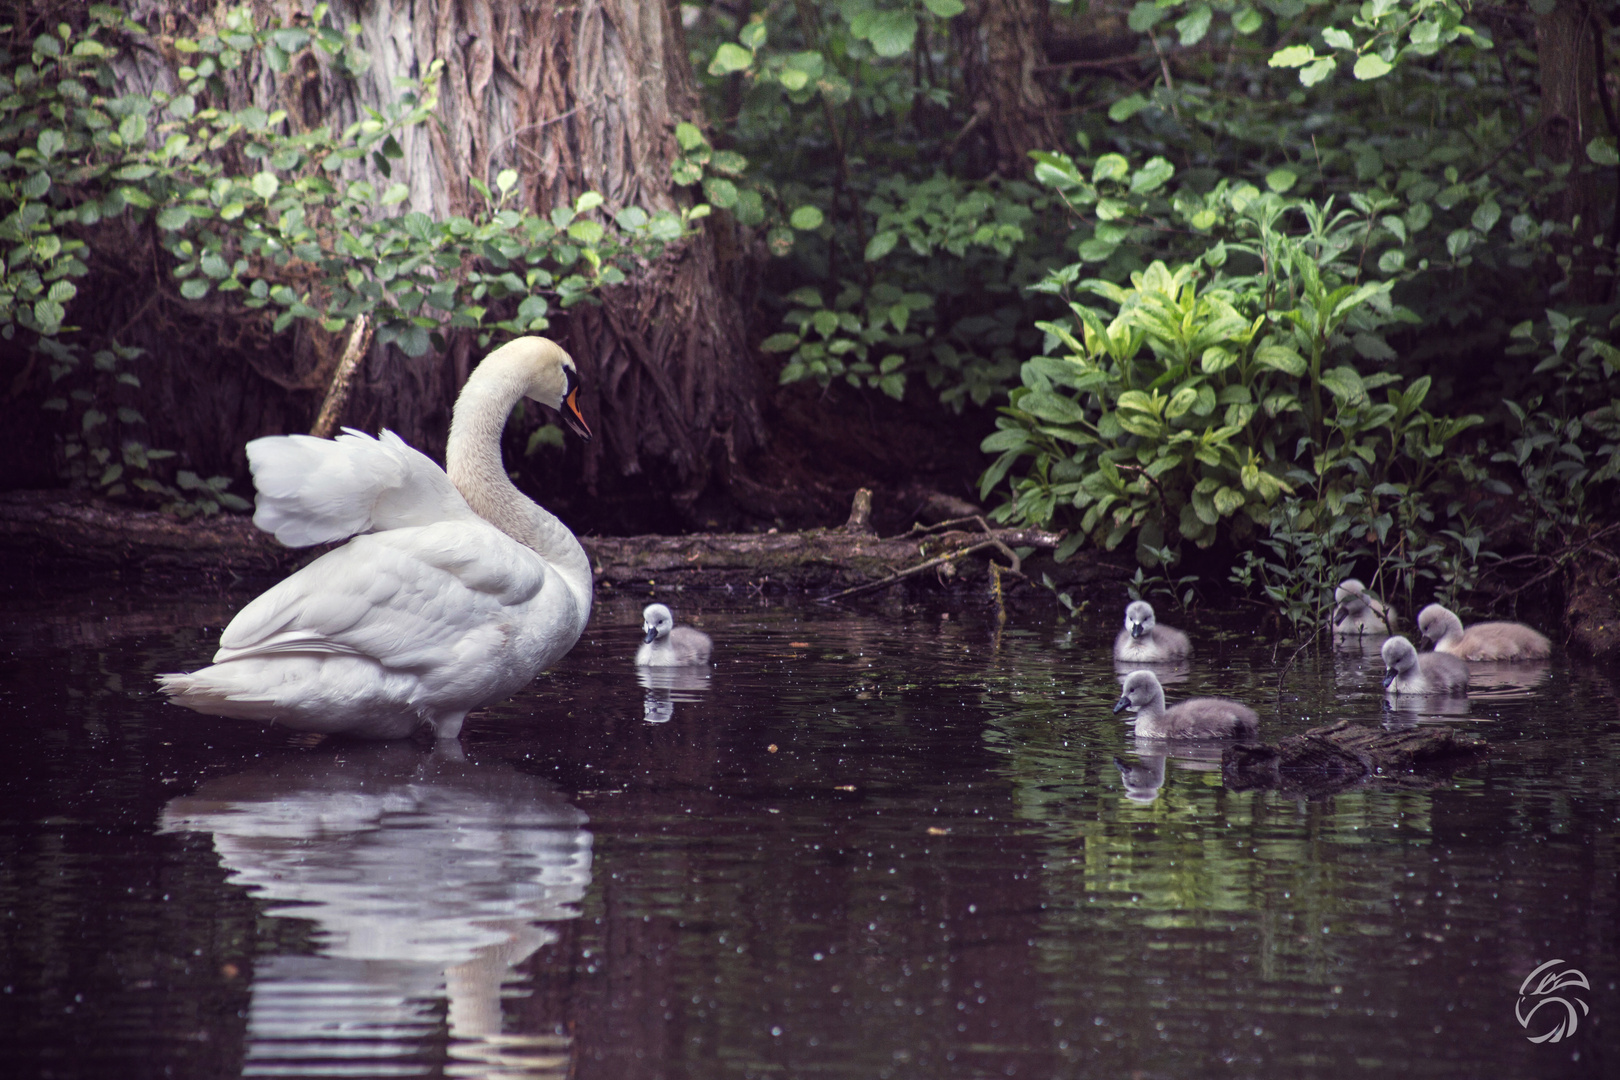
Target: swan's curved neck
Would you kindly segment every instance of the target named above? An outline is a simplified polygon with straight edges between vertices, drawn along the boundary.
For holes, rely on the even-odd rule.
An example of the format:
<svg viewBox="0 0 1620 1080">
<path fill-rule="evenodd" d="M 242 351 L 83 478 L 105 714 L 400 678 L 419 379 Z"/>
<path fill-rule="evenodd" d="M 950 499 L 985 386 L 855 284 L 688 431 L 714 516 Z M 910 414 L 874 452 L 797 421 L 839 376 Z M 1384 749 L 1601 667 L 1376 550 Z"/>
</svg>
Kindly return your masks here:
<svg viewBox="0 0 1620 1080">
<path fill-rule="evenodd" d="M 511 481 L 502 462 L 500 440 L 507 419 L 514 405 L 522 398 L 533 374 L 527 365 L 484 362 L 471 374 L 456 403 L 446 450 L 446 470 L 452 482 L 477 514 L 516 540 L 534 550 L 557 569 L 585 612 L 589 612 L 592 592 L 590 564 L 586 552 L 574 536 L 555 516 L 519 491 Z"/>
</svg>

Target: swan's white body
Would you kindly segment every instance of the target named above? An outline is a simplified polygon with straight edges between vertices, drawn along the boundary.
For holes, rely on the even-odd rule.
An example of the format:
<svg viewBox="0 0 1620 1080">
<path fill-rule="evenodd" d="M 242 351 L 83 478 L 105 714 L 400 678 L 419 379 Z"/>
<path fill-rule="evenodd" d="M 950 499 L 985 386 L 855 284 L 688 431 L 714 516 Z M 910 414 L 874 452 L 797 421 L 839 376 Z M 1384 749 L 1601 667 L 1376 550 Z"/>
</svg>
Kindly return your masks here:
<svg viewBox="0 0 1620 1080">
<path fill-rule="evenodd" d="M 563 417 L 578 431 L 572 361 L 554 342 L 523 337 L 495 351 L 474 371 L 456 404 L 445 470 L 386 430 L 378 440 L 351 430 L 333 441 L 293 435 L 256 439 L 246 447 L 259 495 L 254 523 L 291 547 L 355 538 L 319 558 L 251 602 L 226 627 L 211 668 L 159 678 L 173 702 L 210 714 L 274 722 L 299 730 L 384 738 L 405 737 L 426 721 L 440 738 L 455 738 L 468 711 L 507 697 L 565 654 L 583 633 L 592 603 L 591 571 L 584 549 L 560 521 L 516 490 L 501 465 L 499 438 L 510 409 L 524 395 L 576 414 Z"/>
</svg>

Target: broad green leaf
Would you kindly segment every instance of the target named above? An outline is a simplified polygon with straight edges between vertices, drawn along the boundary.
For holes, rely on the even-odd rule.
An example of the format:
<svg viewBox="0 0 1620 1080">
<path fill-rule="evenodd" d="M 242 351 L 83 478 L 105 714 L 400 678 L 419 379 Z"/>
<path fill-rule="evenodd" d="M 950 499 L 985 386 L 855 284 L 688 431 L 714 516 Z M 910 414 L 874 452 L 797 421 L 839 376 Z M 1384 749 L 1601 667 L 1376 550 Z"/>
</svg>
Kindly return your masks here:
<svg viewBox="0 0 1620 1080">
<path fill-rule="evenodd" d="M 1273 345 L 1264 345 L 1256 349 L 1254 356 L 1255 362 L 1265 367 L 1296 377 L 1303 376 L 1307 369 L 1306 361 L 1298 352 L 1283 346 Z"/>
<path fill-rule="evenodd" d="M 1393 70 L 1393 65 L 1375 53 L 1368 53 L 1361 56 L 1354 65 L 1353 72 L 1355 79 L 1364 81 L 1379 78 Z"/>
<path fill-rule="evenodd" d="M 250 183 L 253 191 L 262 199 L 267 201 L 275 195 L 281 186 L 279 180 L 274 173 L 262 171 L 254 175 Z"/>
<path fill-rule="evenodd" d="M 1121 123 L 1129 119 L 1151 103 L 1141 93 L 1132 93 L 1113 103 L 1108 110 L 1109 119 L 1114 122 Z"/>
<path fill-rule="evenodd" d="M 1277 51 L 1269 60 L 1269 67 L 1298 68 L 1310 63 L 1316 59 L 1316 53 L 1310 45 L 1301 44 L 1287 47 Z"/>
<path fill-rule="evenodd" d="M 1129 175 L 1130 169 L 1127 159 L 1118 153 L 1103 154 L 1097 161 L 1093 170 L 1092 183 L 1101 183 L 1105 181 L 1122 181 Z"/>
<path fill-rule="evenodd" d="M 739 31 L 738 38 L 742 45 L 751 50 L 756 51 L 766 43 L 768 35 L 768 28 L 763 20 L 748 23 Z"/>
<path fill-rule="evenodd" d="M 167 207 L 156 214 L 156 222 L 159 227 L 168 231 L 174 231 L 184 228 L 191 220 L 192 216 L 185 207 Z"/>
<path fill-rule="evenodd" d="M 898 240 L 898 234 L 893 231 L 884 231 L 876 234 L 868 241 L 864 257 L 866 261 L 875 261 L 881 259 L 895 247 Z"/>
<path fill-rule="evenodd" d="M 1254 7 L 1246 7 L 1233 14 L 1232 23 L 1234 30 L 1241 35 L 1251 35 L 1261 29 L 1264 24 L 1262 15 Z"/>
<path fill-rule="evenodd" d="M 1196 44 L 1206 36 L 1212 20 L 1213 12 L 1208 3 L 1201 3 L 1175 23 L 1179 36 L 1179 42 L 1182 47 L 1189 47 Z"/>
<path fill-rule="evenodd" d="M 1353 368 L 1346 366 L 1339 366 L 1322 373 L 1321 382 L 1334 396 L 1346 405 L 1354 406 L 1366 403 L 1367 395 L 1361 377 Z"/>
<path fill-rule="evenodd" d="M 901 56 L 911 49 L 918 26 L 916 18 L 908 11 L 884 10 L 874 14 L 864 35 L 871 43 L 874 51 L 880 56 L 891 58 Z"/>
<path fill-rule="evenodd" d="M 810 231 L 820 228 L 824 220 L 823 212 L 815 206 L 805 205 L 795 209 L 790 216 L 790 224 L 796 229 L 803 231 Z"/>
<path fill-rule="evenodd" d="M 767 338 L 760 346 L 765 352 L 787 352 L 798 347 L 801 341 L 800 336 L 792 333 L 779 333 Z"/>
<path fill-rule="evenodd" d="M 1175 174 L 1174 166 L 1163 157 L 1153 157 L 1131 177 L 1130 190 L 1133 194 L 1147 194 L 1159 188 Z"/>
<path fill-rule="evenodd" d="M 1617 150 L 1615 139 L 1608 136 L 1599 136 L 1590 141 L 1586 146 L 1586 152 L 1589 159 L 1594 163 L 1601 166 L 1614 166 L 1620 163 L 1620 154 Z"/>
<path fill-rule="evenodd" d="M 937 17 L 948 19 L 960 14 L 965 10 L 965 6 L 961 0 L 923 0 L 926 7 Z"/>
<path fill-rule="evenodd" d="M 1267 174 L 1265 181 L 1268 188 L 1272 191 L 1281 194 L 1288 192 L 1297 183 L 1298 175 L 1293 170 L 1285 167 L 1280 167 Z"/>
<path fill-rule="evenodd" d="M 1492 199 L 1487 199 L 1478 206 L 1472 216 L 1471 222 L 1474 228 L 1482 234 L 1488 233 L 1501 216 L 1501 207 Z"/>
<path fill-rule="evenodd" d="M 678 143 L 684 151 L 691 151 L 706 144 L 706 140 L 698 127 L 688 122 L 682 121 L 676 125 L 675 133 Z"/>
<path fill-rule="evenodd" d="M 709 75 L 720 76 L 746 70 L 752 66 L 754 55 L 750 50 L 732 42 L 726 42 L 719 46 L 708 68 Z"/>
<path fill-rule="evenodd" d="M 1330 57 L 1315 60 L 1301 68 L 1299 76 L 1301 84 L 1307 87 L 1313 86 L 1327 78 L 1335 69 L 1337 63 Z"/>
<path fill-rule="evenodd" d="M 1322 31 L 1322 36 L 1325 42 L 1331 47 L 1337 49 L 1349 50 L 1354 48 L 1354 40 L 1348 32 L 1329 26 Z"/>
</svg>

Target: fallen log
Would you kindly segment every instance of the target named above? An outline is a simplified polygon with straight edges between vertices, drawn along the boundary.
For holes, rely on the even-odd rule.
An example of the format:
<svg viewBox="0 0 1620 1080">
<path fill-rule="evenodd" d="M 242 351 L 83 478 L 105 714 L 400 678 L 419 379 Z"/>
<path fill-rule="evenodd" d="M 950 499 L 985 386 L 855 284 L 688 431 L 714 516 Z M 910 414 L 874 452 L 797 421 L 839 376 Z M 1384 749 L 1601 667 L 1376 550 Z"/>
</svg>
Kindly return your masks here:
<svg viewBox="0 0 1620 1080">
<path fill-rule="evenodd" d="M 1062 535 L 1035 529 L 993 529 L 978 518 L 950 522 L 894 537 L 879 537 L 868 529 L 859 494 L 850 524 L 806 531 L 582 538 L 599 585 L 609 587 L 701 587 L 830 593 L 841 589 L 886 587 L 904 580 L 931 580 L 946 584 L 989 577 L 988 559 L 999 559 L 1004 575 L 1019 568 L 1023 553 L 1051 551 Z M 186 519 L 111 503 L 68 491 L 0 492 L 0 546 L 10 575 L 102 571 L 158 579 L 199 576 L 214 579 L 282 576 L 326 549 L 288 549 L 255 528 L 246 516 L 224 514 Z M 1129 576 L 1125 562 L 1081 555 L 1064 563 L 1064 581 L 1117 581 Z"/>
<path fill-rule="evenodd" d="M 1223 784 L 1233 790 L 1275 790 L 1313 799 L 1357 787 L 1376 786 L 1415 787 L 1431 786 L 1487 753 L 1487 744 L 1443 726 L 1427 726 L 1391 731 L 1340 721 L 1282 739 L 1275 745 L 1233 745 L 1222 751 Z"/>
</svg>

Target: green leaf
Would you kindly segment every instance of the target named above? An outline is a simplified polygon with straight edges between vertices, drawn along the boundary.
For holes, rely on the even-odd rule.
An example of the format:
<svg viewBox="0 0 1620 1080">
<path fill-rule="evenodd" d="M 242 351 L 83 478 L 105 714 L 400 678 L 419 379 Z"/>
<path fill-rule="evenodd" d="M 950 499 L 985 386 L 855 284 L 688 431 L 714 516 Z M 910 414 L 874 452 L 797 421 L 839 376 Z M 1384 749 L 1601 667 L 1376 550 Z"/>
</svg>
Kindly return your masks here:
<svg viewBox="0 0 1620 1080">
<path fill-rule="evenodd" d="M 279 179 L 272 172 L 262 171 L 254 175 L 250 183 L 252 190 L 263 200 L 267 201 L 273 197 L 279 189 L 280 185 Z"/>
<path fill-rule="evenodd" d="M 688 122 L 683 121 L 676 125 L 675 135 L 679 144 L 683 150 L 689 152 L 707 144 L 706 140 L 698 127 Z"/>
<path fill-rule="evenodd" d="M 875 261 L 881 259 L 895 247 L 898 240 L 898 233 L 891 231 L 885 231 L 875 234 L 868 242 L 864 256 L 866 261 Z"/>
<path fill-rule="evenodd" d="M 820 228 L 824 220 L 823 212 L 815 206 L 805 205 L 795 209 L 790 216 L 789 220 L 793 228 L 803 231 L 810 231 Z"/>
<path fill-rule="evenodd" d="M 704 179 L 703 184 L 705 196 L 710 203 L 722 209 L 729 209 L 736 204 L 738 196 L 737 187 L 730 181 L 722 178 L 710 176 Z"/>
<path fill-rule="evenodd" d="M 37 149 L 41 156 L 48 160 L 60 150 L 64 144 L 64 138 L 61 132 L 51 129 L 46 129 L 39 134 L 36 144 Z"/>
<path fill-rule="evenodd" d="M 1112 104 L 1107 112 L 1110 120 L 1116 123 L 1124 122 L 1149 105 L 1149 100 L 1139 93 L 1132 93 Z"/>
<path fill-rule="evenodd" d="M 1364 81 L 1379 78 L 1393 70 L 1393 65 L 1375 53 L 1368 53 L 1360 57 L 1354 65 L 1353 72 L 1355 79 Z"/>
<path fill-rule="evenodd" d="M 185 227 L 191 220 L 192 216 L 185 207 L 171 207 L 163 208 L 156 216 L 156 223 L 160 228 L 170 231 L 176 231 Z"/>
<path fill-rule="evenodd" d="M 1301 68 L 1299 77 L 1301 84 L 1307 87 L 1313 86 L 1327 78 L 1335 70 L 1336 64 L 1331 57 L 1318 59 Z"/>
<path fill-rule="evenodd" d="M 145 117 L 138 113 L 132 113 L 123 118 L 118 129 L 120 138 L 126 146 L 133 147 L 144 142 L 147 131 L 147 123 Z"/>
<path fill-rule="evenodd" d="M 1243 36 L 1252 35 L 1263 27 L 1263 18 L 1254 7 L 1246 7 L 1232 15 L 1232 24 L 1235 31 Z"/>
<path fill-rule="evenodd" d="M 1320 383 L 1345 405 L 1354 406 L 1366 403 L 1367 394 L 1360 375 L 1352 367 L 1340 366 L 1322 373 Z"/>
<path fill-rule="evenodd" d="M 1284 167 L 1280 167 L 1268 173 L 1265 179 L 1266 185 L 1270 190 L 1279 194 L 1283 194 L 1292 189 L 1299 176 L 1291 169 Z"/>
<path fill-rule="evenodd" d="M 746 48 L 727 41 L 719 46 L 708 68 L 709 75 L 721 76 L 735 72 L 745 71 L 752 66 L 754 54 Z"/>
<path fill-rule="evenodd" d="M 1350 50 L 1354 48 L 1354 40 L 1350 34 L 1342 30 L 1329 26 L 1322 31 L 1322 37 L 1329 46 L 1336 49 Z"/>
<path fill-rule="evenodd" d="M 1254 359 L 1259 365 L 1296 377 L 1303 376 L 1308 368 L 1303 357 L 1292 349 L 1276 345 L 1264 345 L 1255 350 Z"/>
<path fill-rule="evenodd" d="M 206 296 L 210 288 L 206 279 L 193 277 L 182 281 L 179 290 L 182 296 L 189 300 L 197 300 Z"/>
<path fill-rule="evenodd" d="M 873 49 L 879 56 L 891 58 L 903 55 L 911 49 L 918 27 L 917 19 L 909 11 L 893 10 L 884 10 L 875 13 L 870 20 L 865 37 L 871 42 Z"/>
<path fill-rule="evenodd" d="M 962 0 L 923 0 L 924 4 L 935 16 L 946 19 L 952 18 L 966 10 Z"/>
<path fill-rule="evenodd" d="M 1482 234 L 1489 232 L 1501 216 L 1501 207 L 1492 199 L 1487 199 L 1478 206 L 1472 216 L 1471 222 L 1474 228 Z"/>
<path fill-rule="evenodd" d="M 1094 184 L 1106 181 L 1122 181 L 1129 175 L 1130 169 L 1127 159 L 1118 153 L 1110 153 L 1099 158 L 1094 166 L 1092 180 Z"/>
<path fill-rule="evenodd" d="M 790 351 L 798 347 L 802 340 L 799 335 L 785 332 L 773 335 L 760 344 L 761 349 L 767 352 L 785 352 Z"/>
<path fill-rule="evenodd" d="M 1208 4 L 1200 4 L 1175 23 L 1179 36 L 1179 42 L 1182 47 L 1188 47 L 1196 44 L 1205 37 L 1211 24 L 1213 13 Z"/>
<path fill-rule="evenodd" d="M 752 51 L 756 51 L 766 43 L 768 35 L 768 30 L 764 21 L 755 21 L 744 25 L 738 35 L 739 41 L 747 48 Z"/>
<path fill-rule="evenodd" d="M 1309 45 L 1302 44 L 1286 47 L 1273 54 L 1269 61 L 1269 66 L 1285 68 L 1299 68 L 1317 59 L 1314 49 Z"/>
<path fill-rule="evenodd" d="M 1611 166 L 1620 165 L 1620 154 L 1617 150 L 1615 140 L 1607 136 L 1599 136 L 1590 141 L 1586 146 L 1586 152 L 1589 159 L 1594 163 L 1601 166 Z"/>
<path fill-rule="evenodd" d="M 1175 171 L 1174 166 L 1163 157 L 1154 157 L 1132 176 L 1129 190 L 1134 194 L 1144 194 L 1152 192 L 1161 186 L 1173 176 Z"/>
<path fill-rule="evenodd" d="M 1127 24 L 1130 29 L 1138 33 L 1145 33 L 1151 30 L 1156 24 L 1169 16 L 1169 11 L 1150 0 L 1140 0 L 1133 7 L 1127 18 Z"/>
</svg>

